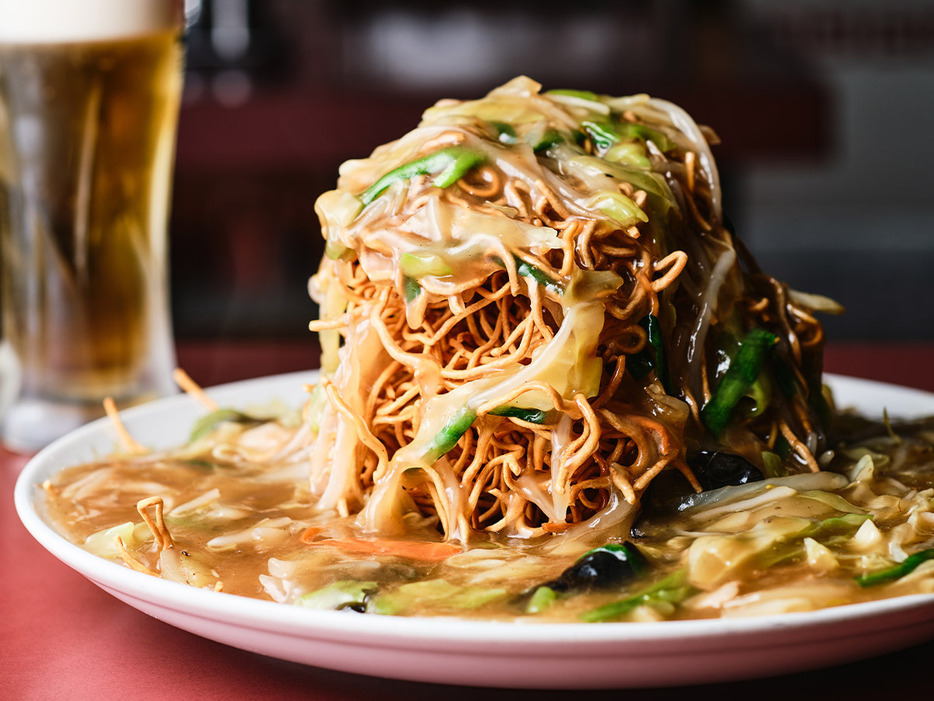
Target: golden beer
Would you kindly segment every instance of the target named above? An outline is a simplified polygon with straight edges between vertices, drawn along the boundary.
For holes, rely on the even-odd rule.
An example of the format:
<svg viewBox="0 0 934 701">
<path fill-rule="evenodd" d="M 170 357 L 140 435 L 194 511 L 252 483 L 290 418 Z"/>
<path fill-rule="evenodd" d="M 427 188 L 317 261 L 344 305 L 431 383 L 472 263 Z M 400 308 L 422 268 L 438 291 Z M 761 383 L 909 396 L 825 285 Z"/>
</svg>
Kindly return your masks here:
<svg viewBox="0 0 934 701">
<path fill-rule="evenodd" d="M 108 395 L 125 404 L 174 391 L 171 377 L 174 355 L 168 306 L 167 221 L 182 76 L 183 51 L 177 26 L 131 36 L 80 41 L 24 42 L 0 40 L 0 290 L 3 335 L 18 359 L 19 400 L 6 412 L 3 435 L 9 443 L 38 444 L 100 413 L 101 399 Z"/>
</svg>

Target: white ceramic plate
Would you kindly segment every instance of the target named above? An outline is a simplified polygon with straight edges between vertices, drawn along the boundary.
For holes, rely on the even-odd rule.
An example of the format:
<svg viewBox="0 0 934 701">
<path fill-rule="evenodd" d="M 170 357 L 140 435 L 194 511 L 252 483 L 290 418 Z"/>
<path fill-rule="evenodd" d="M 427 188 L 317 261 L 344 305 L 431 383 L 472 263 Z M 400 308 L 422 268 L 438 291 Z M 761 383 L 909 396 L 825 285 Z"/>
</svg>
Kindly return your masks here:
<svg viewBox="0 0 934 701">
<path fill-rule="evenodd" d="M 821 667 L 880 654 L 934 638 L 934 596 L 913 596 L 802 613 L 742 619 L 646 623 L 560 624 L 482 622 L 447 619 L 416 619 L 311 610 L 198 589 L 145 575 L 87 553 L 62 537 L 45 521 L 40 484 L 61 468 L 107 454 L 118 441 L 108 421 L 102 420 L 83 427 L 40 452 L 27 466 L 16 485 L 15 500 L 20 518 L 35 538 L 57 558 L 129 605 L 177 627 L 232 646 L 314 666 L 377 676 L 439 683 L 528 688 L 643 687 L 735 680 Z M 187 396 L 176 396 L 123 412 L 122 416 L 131 434 L 146 445 L 165 447 L 180 444 L 203 408 Z M 834 376 L 831 380 L 840 406 L 854 406 L 877 417 L 885 406 L 893 417 L 934 414 L 934 395 L 911 389 Z M 280 398 L 298 407 L 305 397 L 301 386 L 315 377 L 314 373 L 295 373 L 225 385 L 208 391 L 221 406 L 245 407 Z"/>
</svg>

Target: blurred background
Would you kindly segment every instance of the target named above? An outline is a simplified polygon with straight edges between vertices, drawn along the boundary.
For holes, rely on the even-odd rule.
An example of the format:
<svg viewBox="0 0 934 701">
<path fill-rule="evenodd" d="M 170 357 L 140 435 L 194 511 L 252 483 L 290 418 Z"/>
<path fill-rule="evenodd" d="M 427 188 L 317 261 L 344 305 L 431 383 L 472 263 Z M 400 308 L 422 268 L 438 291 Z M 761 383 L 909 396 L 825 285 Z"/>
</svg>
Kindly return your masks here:
<svg viewBox="0 0 934 701">
<path fill-rule="evenodd" d="M 179 341 L 278 339 L 304 349 L 314 343 L 306 324 L 317 312 L 305 288 L 323 250 L 313 204 L 318 194 L 334 186 L 338 165 L 414 128 L 423 109 L 442 97 L 474 98 L 518 74 L 528 74 L 548 88 L 571 87 L 612 94 L 646 92 L 675 101 L 718 132 L 723 143 L 715 149 L 724 182 L 726 209 L 741 235 L 769 272 L 803 290 L 832 296 L 848 308 L 846 316 L 824 319 L 830 337 L 841 342 L 879 341 L 905 343 L 934 340 L 934 202 L 931 165 L 934 160 L 934 3 L 903 0 L 712 0 L 578 0 L 566 2 L 500 0 L 379 2 L 375 0 L 189 0 L 188 68 L 180 126 L 171 234 L 174 320 Z"/>
</svg>

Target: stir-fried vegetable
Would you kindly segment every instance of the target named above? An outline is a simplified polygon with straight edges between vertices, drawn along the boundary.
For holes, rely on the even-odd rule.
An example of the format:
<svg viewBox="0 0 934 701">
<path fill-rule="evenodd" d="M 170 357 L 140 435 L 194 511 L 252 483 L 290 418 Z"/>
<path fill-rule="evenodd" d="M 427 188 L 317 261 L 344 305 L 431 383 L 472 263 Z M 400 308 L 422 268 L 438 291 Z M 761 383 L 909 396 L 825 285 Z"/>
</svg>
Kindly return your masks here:
<svg viewBox="0 0 934 701">
<path fill-rule="evenodd" d="M 777 341 L 777 337 L 771 332 L 755 327 L 745 337 L 710 400 L 704 407 L 700 415 L 705 425 L 716 435 L 722 433 L 731 419 L 734 408 L 756 380 L 761 370 L 766 353 Z"/>
<path fill-rule="evenodd" d="M 516 418 L 526 422 L 538 424 L 545 424 L 552 412 L 536 409 L 528 409 L 520 407 L 504 405 L 496 408 L 489 412 L 492 415 L 506 417 Z"/>
<path fill-rule="evenodd" d="M 525 261 L 516 257 L 516 269 L 518 273 L 524 277 L 530 278 L 547 290 L 560 295 L 563 291 L 562 286 L 539 269 Z"/>
<path fill-rule="evenodd" d="M 686 572 L 682 570 L 678 570 L 659 581 L 641 590 L 635 594 L 615 602 L 598 607 L 583 614 L 580 619 L 585 622 L 605 622 L 619 619 L 641 606 L 647 606 L 656 607 L 665 611 L 671 611 L 675 605 L 683 601 L 696 591 L 687 581 Z"/>
<path fill-rule="evenodd" d="M 367 600 L 380 588 L 376 581 L 363 581 L 341 580 L 299 597 L 295 603 L 303 608 L 338 610 L 348 609 L 360 612 L 365 611 Z"/>
<path fill-rule="evenodd" d="M 473 168 L 486 160 L 482 153 L 459 147 L 451 147 L 442 149 L 398 167 L 382 176 L 361 195 L 361 201 L 365 207 L 394 183 L 410 179 L 420 175 L 436 175 L 431 184 L 437 187 L 444 188 L 451 186 Z"/>
<path fill-rule="evenodd" d="M 442 276 L 452 274 L 452 269 L 449 263 L 440 255 L 430 252 L 421 253 L 403 253 L 400 259 L 400 269 L 407 278 L 416 279 L 429 275 L 436 276 Z"/>
<path fill-rule="evenodd" d="M 632 122 L 583 120 L 580 125 L 583 132 L 587 134 L 599 151 L 607 151 L 621 140 L 639 139 L 645 141 L 652 141 L 661 152 L 666 152 L 673 149 L 674 145 L 670 139 L 661 132 L 646 125 Z"/>
<path fill-rule="evenodd" d="M 408 303 L 414 301 L 421 292 L 422 289 L 418 281 L 410 277 L 406 276 L 403 278 L 405 301 Z"/>
<path fill-rule="evenodd" d="M 455 585 L 442 579 L 429 579 L 422 581 L 403 584 L 390 592 L 382 593 L 372 599 L 368 607 L 368 611 L 379 614 L 390 615 L 402 615 L 416 612 L 429 602 L 450 610 L 466 610 L 475 609 L 506 596 L 506 590 L 501 588 L 468 587 Z"/>
<path fill-rule="evenodd" d="M 455 412 L 444 425 L 442 429 L 432 440 L 429 444 L 425 455 L 426 461 L 433 462 L 450 451 L 470 428 L 477 416 L 475 411 L 467 407 L 462 407 Z"/>
<path fill-rule="evenodd" d="M 934 547 L 914 553 L 907 557 L 903 562 L 889 568 L 856 576 L 857 583 L 862 587 L 870 587 L 892 582 L 909 574 L 924 562 L 934 559 Z"/>
</svg>

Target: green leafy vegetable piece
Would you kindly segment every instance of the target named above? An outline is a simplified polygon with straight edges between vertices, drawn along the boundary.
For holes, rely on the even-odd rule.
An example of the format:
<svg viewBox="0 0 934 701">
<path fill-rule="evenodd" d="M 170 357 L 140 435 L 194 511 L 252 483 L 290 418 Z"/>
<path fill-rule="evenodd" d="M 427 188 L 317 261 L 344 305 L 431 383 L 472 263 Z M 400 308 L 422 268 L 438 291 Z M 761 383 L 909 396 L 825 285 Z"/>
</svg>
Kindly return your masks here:
<svg viewBox="0 0 934 701">
<path fill-rule="evenodd" d="M 873 519 L 871 514 L 848 513 L 841 516 L 824 519 L 814 524 L 801 533 L 801 537 L 809 537 L 818 541 L 824 540 L 836 536 L 848 536 L 857 530 L 865 521 Z"/>
<path fill-rule="evenodd" d="M 423 609 L 427 606 L 440 605 L 449 609 L 474 609 L 494 600 L 504 597 L 507 593 L 505 589 L 490 589 L 478 587 L 463 587 L 452 584 L 442 579 L 430 579 L 400 585 L 395 589 L 370 600 L 367 611 L 387 615 L 401 615 Z"/>
<path fill-rule="evenodd" d="M 258 425 L 265 422 L 264 420 L 245 414 L 237 410 L 229 408 L 220 408 L 202 417 L 194 424 L 189 438 L 189 442 L 193 442 L 206 435 L 216 428 L 223 422 L 233 422 L 248 425 Z"/>
<path fill-rule="evenodd" d="M 645 144 L 638 142 L 618 142 L 609 148 L 603 155 L 604 160 L 626 167 L 642 170 L 651 170 L 651 163 L 646 155 Z M 656 195 L 653 199 L 658 200 L 663 206 L 663 212 L 667 213 L 670 203 L 666 198 Z"/>
<path fill-rule="evenodd" d="M 889 583 L 907 575 L 912 572 L 925 561 L 934 559 L 934 547 L 912 554 L 902 562 L 890 568 L 885 569 L 860 575 L 855 578 L 856 582 L 863 588 Z"/>
<path fill-rule="evenodd" d="M 598 607 L 583 614 L 580 619 L 585 622 L 604 622 L 618 619 L 640 606 L 644 605 L 657 606 L 661 608 L 668 608 L 681 602 L 694 593 L 694 589 L 687 581 L 686 569 L 680 569 L 630 597 Z"/>
<path fill-rule="evenodd" d="M 815 500 L 828 506 L 836 511 L 844 514 L 865 515 L 865 511 L 851 503 L 843 497 L 835 493 L 822 490 L 803 490 L 799 492 L 800 497 Z"/>
<path fill-rule="evenodd" d="M 334 260 L 350 261 L 354 259 L 356 254 L 353 249 L 349 248 L 338 242 L 329 238 L 328 238 L 325 244 L 325 254 L 329 259 Z"/>
<path fill-rule="evenodd" d="M 364 581 L 342 580 L 330 584 L 322 588 L 299 597 L 294 604 L 307 608 L 333 610 L 340 610 L 349 608 L 360 609 L 366 606 L 367 601 L 378 589 L 378 584 L 374 581 Z"/>
<path fill-rule="evenodd" d="M 82 547 L 95 555 L 102 557 L 119 557 L 119 552 L 115 542 L 115 537 L 120 536 L 127 547 L 133 548 L 138 542 L 135 536 L 135 524 L 131 522 L 126 522 L 121 524 L 96 532 L 87 537 Z"/>
<path fill-rule="evenodd" d="M 701 411 L 701 418 L 703 422 L 714 435 L 719 435 L 726 427 L 738 402 L 747 392 L 759 375 L 766 352 L 777 342 L 777 336 L 763 329 L 754 328 L 745 337 L 711 398 Z"/>
<path fill-rule="evenodd" d="M 452 268 L 443 257 L 434 253 L 424 252 L 422 253 L 403 253 L 400 259 L 400 267 L 404 275 L 411 278 L 418 279 L 425 276 L 443 276 L 452 274 Z"/>
<path fill-rule="evenodd" d="M 648 215 L 632 199 L 620 192 L 612 192 L 607 191 L 598 193 L 585 204 L 596 209 L 621 226 L 625 227 L 640 222 L 648 222 Z"/>
<path fill-rule="evenodd" d="M 403 280 L 405 300 L 408 303 L 413 301 L 421 292 L 421 287 L 417 280 L 407 276 L 404 276 Z"/>
<path fill-rule="evenodd" d="M 363 206 L 367 205 L 394 183 L 410 179 L 420 175 L 436 175 L 432 183 L 436 187 L 445 188 L 454 184 L 470 170 L 485 161 L 486 157 L 480 152 L 456 146 L 452 146 L 437 151 L 393 169 L 381 177 L 362 194 L 361 199 Z"/>
</svg>

